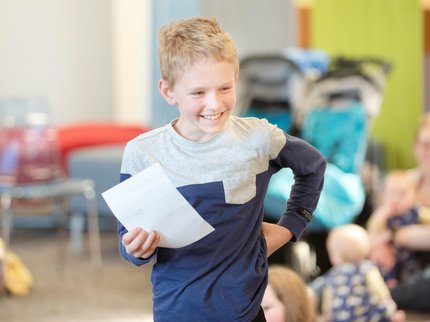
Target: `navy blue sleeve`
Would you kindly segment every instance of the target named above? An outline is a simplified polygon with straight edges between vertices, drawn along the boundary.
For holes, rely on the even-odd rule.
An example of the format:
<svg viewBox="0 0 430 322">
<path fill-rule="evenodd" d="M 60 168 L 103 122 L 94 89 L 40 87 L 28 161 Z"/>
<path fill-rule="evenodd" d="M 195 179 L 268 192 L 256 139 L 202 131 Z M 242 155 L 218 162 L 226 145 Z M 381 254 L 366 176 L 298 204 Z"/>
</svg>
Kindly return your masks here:
<svg viewBox="0 0 430 322">
<path fill-rule="evenodd" d="M 310 144 L 303 140 L 285 133 L 286 138 L 286 142 L 276 159 L 271 161 L 272 165 L 279 168 L 290 167 L 294 174 L 294 183 L 291 189 L 290 196 L 285 210 L 281 216 L 278 224 L 287 228 L 292 232 L 293 236 L 292 241 L 297 241 L 303 233 L 312 217 L 312 213 L 316 208 L 323 185 L 326 165 L 326 160 L 319 151 Z"/>
<path fill-rule="evenodd" d="M 117 223 L 117 227 L 119 246 L 120 253 L 123 258 L 128 261 L 137 266 L 140 266 L 149 262 L 156 256 L 157 251 L 155 251 L 153 255 L 152 255 L 148 258 L 147 259 L 137 258 L 132 255 L 128 253 L 127 253 L 125 248 L 122 244 L 122 237 L 126 232 L 127 234 L 127 230 L 118 220 Z M 121 173 L 120 176 L 120 182 L 124 181 L 131 177 L 131 175 Z"/>
</svg>

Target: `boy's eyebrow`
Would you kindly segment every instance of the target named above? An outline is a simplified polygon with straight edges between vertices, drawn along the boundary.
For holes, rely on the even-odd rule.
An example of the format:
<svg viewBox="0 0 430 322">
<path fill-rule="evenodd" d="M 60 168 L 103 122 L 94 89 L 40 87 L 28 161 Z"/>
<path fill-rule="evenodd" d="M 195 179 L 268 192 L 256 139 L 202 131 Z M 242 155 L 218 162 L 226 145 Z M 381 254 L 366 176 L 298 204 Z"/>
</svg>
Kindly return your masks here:
<svg viewBox="0 0 430 322">
<path fill-rule="evenodd" d="M 221 85 L 220 87 L 228 87 L 233 85 L 234 83 L 234 81 L 231 81 L 227 82 Z"/>
<path fill-rule="evenodd" d="M 187 87 L 187 91 L 193 92 L 194 91 L 200 91 L 206 89 L 203 87 L 189 87 L 188 89 Z"/>
<path fill-rule="evenodd" d="M 197 91 L 204 90 L 207 88 L 203 86 L 198 86 L 196 87 L 192 87 L 188 88 L 188 91 Z M 231 81 L 224 83 L 219 86 L 220 87 L 228 87 L 233 85 L 234 83 L 234 81 Z"/>
</svg>

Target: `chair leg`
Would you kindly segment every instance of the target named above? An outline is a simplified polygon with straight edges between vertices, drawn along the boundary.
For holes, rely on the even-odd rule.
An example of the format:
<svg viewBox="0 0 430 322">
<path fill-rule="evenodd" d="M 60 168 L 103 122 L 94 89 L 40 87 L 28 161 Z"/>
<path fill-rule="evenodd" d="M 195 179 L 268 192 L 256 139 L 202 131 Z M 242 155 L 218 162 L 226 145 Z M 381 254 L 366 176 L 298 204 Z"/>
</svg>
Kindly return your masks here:
<svg viewBox="0 0 430 322">
<path fill-rule="evenodd" d="M 1 217 L 2 233 L 1 235 L 3 239 L 5 246 L 6 250 L 9 246 L 11 232 L 12 217 L 12 215 L 13 217 L 11 208 L 12 204 L 12 199 L 10 195 L 6 193 L 5 193 L 1 195 L 0 196 L 0 206 L 1 208 L 0 213 Z"/>
<path fill-rule="evenodd" d="M 66 239 L 67 235 L 67 226 L 69 215 L 69 204 L 67 198 L 61 198 L 56 200 L 55 207 L 56 205 L 56 210 L 61 216 L 57 225 L 56 232 L 58 239 L 57 244 L 58 242 L 57 249 L 58 254 L 57 258 L 58 262 L 57 268 L 63 270 L 64 270 L 66 261 L 66 254 L 68 250 L 67 245 Z"/>
<path fill-rule="evenodd" d="M 100 234 L 98 212 L 96 195 L 95 190 L 91 187 L 87 187 L 84 192 L 84 196 L 87 202 L 89 233 L 89 239 L 91 255 L 92 262 L 96 265 L 101 266 L 102 262 L 101 247 Z"/>
</svg>

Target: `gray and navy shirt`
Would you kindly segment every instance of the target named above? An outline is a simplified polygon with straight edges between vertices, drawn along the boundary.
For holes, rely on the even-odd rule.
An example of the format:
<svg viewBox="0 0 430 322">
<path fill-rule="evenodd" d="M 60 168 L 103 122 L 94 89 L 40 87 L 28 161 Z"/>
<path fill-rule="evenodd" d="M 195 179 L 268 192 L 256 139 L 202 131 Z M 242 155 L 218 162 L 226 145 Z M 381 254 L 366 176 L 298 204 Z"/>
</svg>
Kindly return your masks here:
<svg viewBox="0 0 430 322">
<path fill-rule="evenodd" d="M 290 167 L 295 175 L 295 183 L 290 194 L 290 198 L 278 224 L 287 228 L 293 233 L 293 241 L 298 240 L 306 227 L 316 206 L 323 184 L 323 178 L 326 162 L 320 153 L 305 141 L 291 136 L 266 121 L 255 118 L 241 118 L 232 116 L 222 132 L 206 142 L 192 142 L 179 135 L 173 128 L 174 122 L 141 135 L 128 142 L 124 152 L 121 174 L 122 181 L 155 163 L 159 163 L 177 189 L 205 220 L 214 227 L 215 231 L 191 245 L 177 249 L 159 248 L 149 260 L 139 259 L 127 254 L 120 242 L 121 255 L 135 265 L 142 265 L 155 258 L 151 279 L 153 287 L 153 312 L 155 321 L 250 321 L 257 315 L 267 282 L 267 257 L 265 239 L 261 232 L 263 217 L 263 203 L 270 177 L 280 169 Z M 119 223 L 119 240 L 127 230 Z"/>
</svg>

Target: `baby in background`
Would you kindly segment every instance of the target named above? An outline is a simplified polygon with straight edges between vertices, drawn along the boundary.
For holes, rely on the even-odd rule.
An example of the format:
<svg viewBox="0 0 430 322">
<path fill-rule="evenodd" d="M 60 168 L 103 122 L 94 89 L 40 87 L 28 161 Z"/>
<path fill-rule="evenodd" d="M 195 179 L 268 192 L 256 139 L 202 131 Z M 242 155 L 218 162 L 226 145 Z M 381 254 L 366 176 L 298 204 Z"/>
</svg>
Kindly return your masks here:
<svg viewBox="0 0 430 322">
<path fill-rule="evenodd" d="M 428 222 L 424 213 L 424 208 L 415 207 L 416 193 L 415 184 L 411 177 L 406 171 L 397 170 L 389 173 L 385 179 L 382 197 L 382 203 L 370 217 L 367 228 L 370 236 L 372 246 L 370 257 L 379 267 L 386 282 L 389 287 L 395 286 L 398 281 L 406 280 L 410 276 L 416 274 L 421 268 L 420 263 L 414 251 L 404 248 L 395 246 L 392 241 L 393 235 L 397 229 L 403 226 Z"/>
<path fill-rule="evenodd" d="M 323 321 L 341 322 L 356 321 L 400 322 L 405 320 L 405 312 L 397 310 L 396 304 L 392 299 L 389 290 L 382 277 L 377 266 L 368 259 L 370 252 L 370 239 L 365 229 L 355 224 L 348 224 L 331 230 L 327 240 L 327 250 L 333 267 L 324 275 L 325 284 L 322 295 L 322 305 Z"/>
</svg>

